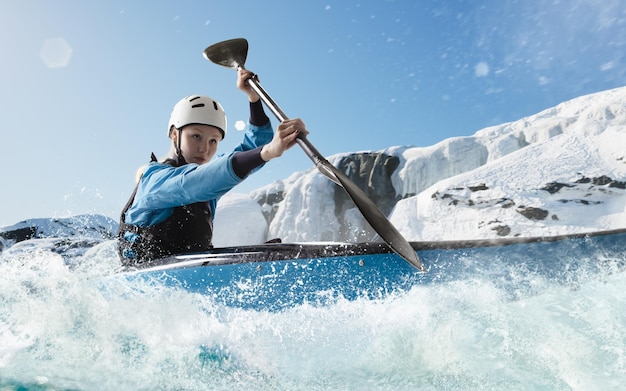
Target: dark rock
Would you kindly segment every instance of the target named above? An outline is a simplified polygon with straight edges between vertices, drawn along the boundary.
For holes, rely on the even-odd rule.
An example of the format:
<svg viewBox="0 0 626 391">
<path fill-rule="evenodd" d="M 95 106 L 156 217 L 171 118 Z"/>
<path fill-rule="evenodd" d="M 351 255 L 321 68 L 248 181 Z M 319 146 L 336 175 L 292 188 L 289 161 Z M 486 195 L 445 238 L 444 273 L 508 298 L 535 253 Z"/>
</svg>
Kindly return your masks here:
<svg viewBox="0 0 626 391">
<path fill-rule="evenodd" d="M 496 231 L 496 234 L 499 236 L 508 236 L 511 232 L 511 228 L 507 225 L 499 225 L 495 227 L 490 228 L 492 229 L 490 230 Z"/>
<path fill-rule="evenodd" d="M 502 198 L 496 203 L 499 204 L 503 209 L 507 209 L 513 206 L 515 206 L 515 202 L 512 200 L 508 198 Z"/>
<path fill-rule="evenodd" d="M 559 199 L 558 202 L 563 203 L 569 203 L 571 202 L 586 205 L 596 205 L 601 204 L 604 202 L 602 201 L 592 201 L 581 199 Z M 593 194 L 588 194 L 585 196 L 590 196 Z"/>
<path fill-rule="evenodd" d="M 444 200 L 450 200 L 447 204 L 453 206 L 462 205 L 472 207 L 484 208 L 498 205 L 502 208 L 506 209 L 515 205 L 514 201 L 508 198 L 488 199 L 483 199 L 473 200 L 467 196 L 463 196 L 446 193 L 441 193 L 437 191 L 431 195 L 431 199 Z M 489 188 L 483 185 L 485 187 L 480 186 L 478 191 L 487 189 Z M 463 188 L 456 188 L 450 190 L 466 190 Z M 478 187 L 472 187 L 475 189 Z"/>
<path fill-rule="evenodd" d="M 276 214 L 280 204 L 284 199 L 286 193 L 282 190 L 278 190 L 280 191 L 262 193 L 257 195 L 255 199 L 262 208 L 262 212 L 268 224 L 272 221 Z"/>
<path fill-rule="evenodd" d="M 576 181 L 575 183 L 583 184 L 587 184 L 589 183 L 595 185 L 601 186 L 605 186 L 623 189 L 626 189 L 626 181 L 617 181 L 605 175 L 599 177 L 589 178 L 584 176 Z"/>
<path fill-rule="evenodd" d="M 30 226 L 28 227 L 23 227 L 10 230 L 6 231 L 0 231 L 0 235 L 3 239 L 12 241 L 19 242 L 30 239 L 36 236 L 37 232 L 37 228 Z"/>
<path fill-rule="evenodd" d="M 484 184 L 478 184 L 480 185 L 473 186 L 469 186 L 469 190 L 473 192 L 480 191 L 484 191 L 490 189 Z"/>
<path fill-rule="evenodd" d="M 626 189 L 626 181 L 614 181 L 609 184 L 609 187 L 612 187 L 622 189 Z"/>
<path fill-rule="evenodd" d="M 536 221 L 543 220 L 548 216 L 549 212 L 546 210 L 540 208 L 520 206 L 516 211 L 528 219 Z"/>
<path fill-rule="evenodd" d="M 566 184 L 564 183 L 554 182 L 550 182 L 540 189 L 546 191 L 551 194 L 554 194 L 561 190 L 564 187 L 573 187 L 573 185 Z"/>
<path fill-rule="evenodd" d="M 341 171 L 360 188 L 364 191 L 369 198 L 375 203 L 384 215 L 388 215 L 395 206 L 400 198 L 393 186 L 391 178 L 400 163 L 400 159 L 396 156 L 389 155 L 382 153 L 356 153 L 345 156 L 339 160 L 336 166 Z M 367 231 L 355 233 L 352 228 L 348 226 L 344 217 L 346 212 L 356 206 L 342 187 L 337 186 L 334 193 L 335 207 L 335 213 L 341 226 L 340 233 L 341 238 L 352 241 L 369 240 L 374 236 L 374 232 L 369 225 Z"/>
<path fill-rule="evenodd" d="M 612 179 L 607 176 L 604 175 L 599 177 L 593 178 L 588 178 L 583 176 L 583 177 L 576 181 L 574 182 L 577 183 L 582 183 L 580 184 L 591 183 L 597 185 L 604 185 L 608 184 L 612 182 Z"/>
</svg>

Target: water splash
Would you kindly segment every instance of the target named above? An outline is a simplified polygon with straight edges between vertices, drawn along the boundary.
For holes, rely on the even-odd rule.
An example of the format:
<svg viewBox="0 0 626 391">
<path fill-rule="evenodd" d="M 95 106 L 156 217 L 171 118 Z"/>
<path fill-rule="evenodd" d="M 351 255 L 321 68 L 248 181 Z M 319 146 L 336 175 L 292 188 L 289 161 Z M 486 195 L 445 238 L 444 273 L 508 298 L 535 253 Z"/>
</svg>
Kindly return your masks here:
<svg viewBox="0 0 626 391">
<path fill-rule="evenodd" d="M 219 307 L 208 297 L 147 284 L 135 290 L 120 282 L 101 287 L 96 276 L 111 272 L 119 265 L 114 251 L 105 245 L 92 250 L 71 267 L 58 255 L 43 251 L 0 260 L 0 386 L 8 389 L 103 390 L 131 389 L 144 390 L 175 389 L 322 390 L 326 389 L 433 390 L 452 389 L 565 390 L 616 389 L 626 382 L 626 294 L 622 288 L 626 282 L 625 273 L 603 273 L 576 277 L 576 284 L 554 283 L 534 277 L 532 295 L 510 295 L 510 287 L 516 280 L 508 281 L 507 289 L 487 275 L 417 287 L 406 293 L 379 300 L 340 301 L 328 307 L 303 305 L 275 313 Z M 527 291 L 529 279 L 519 274 L 520 293 Z"/>
</svg>

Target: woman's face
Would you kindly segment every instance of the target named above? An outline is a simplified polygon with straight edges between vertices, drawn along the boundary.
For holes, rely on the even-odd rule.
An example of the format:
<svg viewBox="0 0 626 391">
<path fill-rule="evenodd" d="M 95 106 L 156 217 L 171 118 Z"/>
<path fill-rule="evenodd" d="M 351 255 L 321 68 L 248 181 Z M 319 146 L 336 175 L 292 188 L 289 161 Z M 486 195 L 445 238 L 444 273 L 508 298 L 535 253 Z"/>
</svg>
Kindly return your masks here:
<svg viewBox="0 0 626 391">
<path fill-rule="evenodd" d="M 216 153 L 218 144 L 222 139 L 222 132 L 215 127 L 207 125 L 191 124 L 184 127 L 181 133 L 182 137 L 181 144 L 181 151 L 183 156 L 187 163 L 204 164 L 211 160 Z M 173 131 L 172 141 L 176 144 L 179 132 Z"/>
</svg>

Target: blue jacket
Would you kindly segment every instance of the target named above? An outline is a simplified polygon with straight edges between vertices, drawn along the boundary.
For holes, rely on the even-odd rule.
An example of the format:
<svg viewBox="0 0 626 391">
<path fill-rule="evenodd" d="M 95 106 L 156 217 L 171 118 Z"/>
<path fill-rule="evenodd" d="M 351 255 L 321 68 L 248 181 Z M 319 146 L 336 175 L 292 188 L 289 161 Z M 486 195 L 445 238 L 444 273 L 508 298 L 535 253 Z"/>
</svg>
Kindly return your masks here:
<svg viewBox="0 0 626 391">
<path fill-rule="evenodd" d="M 202 165 L 191 163 L 177 168 L 165 163 L 152 162 L 148 165 L 142 176 L 132 205 L 125 214 L 125 220 L 127 224 L 143 227 L 153 226 L 165 220 L 173 214 L 173 208 L 198 202 L 208 202 L 211 216 L 213 218 L 218 200 L 226 193 L 243 180 L 234 173 L 231 160 L 233 155 L 236 151 L 244 151 L 253 149 L 269 143 L 273 137 L 273 130 L 270 122 L 263 126 L 256 126 L 248 123 L 243 141 L 229 154 L 218 155 L 209 162 Z"/>
</svg>

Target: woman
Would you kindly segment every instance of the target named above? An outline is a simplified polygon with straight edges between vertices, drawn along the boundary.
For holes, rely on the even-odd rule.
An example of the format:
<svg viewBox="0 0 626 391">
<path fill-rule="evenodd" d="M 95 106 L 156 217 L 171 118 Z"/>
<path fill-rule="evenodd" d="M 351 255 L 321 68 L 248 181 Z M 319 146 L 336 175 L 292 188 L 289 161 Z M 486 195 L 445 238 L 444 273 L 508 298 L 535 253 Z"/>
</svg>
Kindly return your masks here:
<svg viewBox="0 0 626 391">
<path fill-rule="evenodd" d="M 247 95 L 250 103 L 250 118 L 243 142 L 231 153 L 215 157 L 219 142 L 223 140 L 227 132 L 225 113 L 221 105 L 210 97 L 197 95 L 185 97 L 175 105 L 169 121 L 168 136 L 171 140 L 170 157 L 159 163 L 153 153 L 152 160 L 141 174 L 137 186 L 121 214 L 118 235 L 121 260 L 124 265 L 137 265 L 150 260 L 174 254 L 203 251 L 211 248 L 214 215 L 219 198 L 268 161 L 278 157 L 294 145 L 299 133 L 309 134 L 300 118 L 281 122 L 275 134 L 258 95 L 248 84 L 246 80 L 256 76 L 247 70 L 239 70 L 236 86 Z"/>
</svg>

